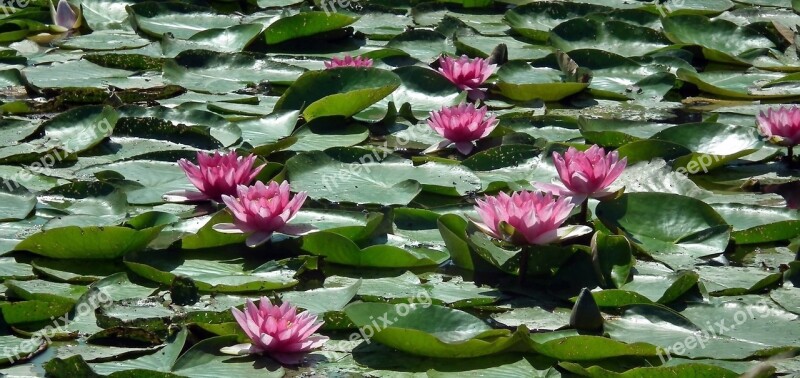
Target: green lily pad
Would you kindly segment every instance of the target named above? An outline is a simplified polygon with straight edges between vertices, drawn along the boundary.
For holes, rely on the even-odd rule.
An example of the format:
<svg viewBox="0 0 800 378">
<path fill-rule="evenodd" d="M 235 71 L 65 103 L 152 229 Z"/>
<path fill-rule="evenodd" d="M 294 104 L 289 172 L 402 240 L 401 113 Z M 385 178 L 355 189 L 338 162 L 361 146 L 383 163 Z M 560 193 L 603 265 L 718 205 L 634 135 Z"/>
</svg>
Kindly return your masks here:
<svg viewBox="0 0 800 378">
<path fill-rule="evenodd" d="M 469 236 L 468 242 L 475 252 L 487 262 L 505 272 L 516 275 L 520 275 L 520 260 L 525 252 L 518 248 L 511 250 L 502 248 L 494 243 L 487 235 L 476 231 Z M 549 276 L 556 272 L 574 253 L 580 253 L 580 248 L 559 247 L 546 245 L 544 246 L 533 246 L 529 257 L 527 274 L 541 276 Z"/>
<path fill-rule="evenodd" d="M 497 353 L 509 348 L 521 341 L 523 334 L 519 332 L 514 334 L 506 330 L 493 330 L 478 318 L 464 312 L 434 305 L 424 306 L 416 304 L 401 308 L 391 304 L 379 303 L 361 303 L 349 304 L 344 310 L 348 317 L 366 333 L 368 325 L 374 334 L 372 339 L 391 347 L 413 354 L 432 357 L 457 358 L 468 358 Z M 372 320 L 379 316 L 388 320 L 376 330 L 371 324 Z"/>
<path fill-rule="evenodd" d="M 73 109 L 60 115 L 42 124 L 46 135 L 53 139 L 54 144 L 68 152 L 80 152 L 95 146 L 103 139 L 111 135 L 119 117 L 116 111 L 108 106 L 89 106 Z"/>
<path fill-rule="evenodd" d="M 166 255 L 158 252 L 145 252 L 136 254 L 130 254 L 125 257 L 125 264 L 137 274 L 154 281 L 167 285 L 171 284 L 174 278 L 178 276 L 184 276 L 194 280 L 199 290 L 205 291 L 228 292 L 248 292 L 281 289 L 296 285 L 298 281 L 293 278 L 295 272 L 280 265 L 272 262 L 264 264 L 260 266 L 243 258 L 222 260 L 211 258 L 207 254 L 184 252 Z"/>
<path fill-rule="evenodd" d="M 504 65 L 496 72 L 500 80 L 497 84 L 500 93 L 512 100 L 521 101 L 527 101 L 538 99 L 545 101 L 558 101 L 582 91 L 590 85 L 588 83 L 566 82 L 564 74 L 560 71 L 548 68 L 535 68 L 526 63 L 516 61 Z"/>
<path fill-rule="evenodd" d="M 271 144 L 290 135 L 297 123 L 300 112 L 296 110 L 292 111 L 277 111 L 263 117 L 259 118 L 248 119 L 236 122 L 236 126 L 241 130 L 243 141 L 255 147 Z"/>
<path fill-rule="evenodd" d="M 341 151 L 354 154 L 350 156 L 342 155 L 338 157 L 331 153 L 319 152 L 304 153 L 291 158 L 287 163 L 290 179 L 297 189 L 307 191 L 312 198 L 324 198 L 329 200 L 359 203 L 378 203 L 407 204 L 419 192 L 420 188 L 430 192 L 448 195 L 458 195 L 480 189 L 478 178 L 466 168 L 456 165 L 448 165 L 432 162 L 416 167 L 410 161 L 390 156 L 382 156 L 383 152 L 352 149 Z M 441 185 L 446 182 L 447 188 Z M 392 189 L 387 194 L 386 189 Z"/>
<path fill-rule="evenodd" d="M 303 12 L 292 16 L 281 18 L 268 26 L 265 31 L 266 42 L 269 44 L 276 44 L 298 38 L 312 36 L 317 34 L 335 30 L 345 27 L 355 22 L 357 19 L 344 14 L 335 13 L 333 14 L 327 14 L 324 12 Z"/>
<path fill-rule="evenodd" d="M 50 323 L 56 317 L 63 315 L 72 309 L 73 303 L 66 301 L 50 301 L 32 300 L 30 301 L 21 301 L 0 303 L 0 311 L 6 324 L 15 325 L 22 324 L 45 321 Z"/>
<path fill-rule="evenodd" d="M 792 344 L 797 335 L 796 329 L 790 328 L 796 320 L 796 315 L 783 311 L 770 301 L 758 296 L 745 296 L 733 298 L 718 298 L 709 303 L 691 305 L 679 315 L 667 309 L 649 306 L 635 306 L 626 310 L 622 317 L 608 321 L 605 328 L 612 338 L 628 342 L 643 342 L 658 346 L 659 356 L 663 361 L 674 357 L 739 359 L 758 354 L 771 354 L 780 351 L 781 347 Z"/>
<path fill-rule="evenodd" d="M 673 126 L 669 124 L 615 119 L 592 118 L 582 117 L 578 123 L 581 133 L 589 142 L 611 147 L 619 147 L 625 144 L 649 138 L 664 129 Z"/>
<path fill-rule="evenodd" d="M 755 84 L 778 80 L 784 78 L 784 74 L 760 71 L 754 71 L 745 73 L 734 71 L 715 71 L 698 73 L 681 68 L 676 73 L 679 79 L 695 85 L 702 91 L 729 98 L 740 99 L 778 99 L 795 98 L 800 96 L 800 89 L 796 88 L 792 82 L 787 83 L 792 85 L 782 87 L 780 86 L 775 90 L 760 88 Z"/>
<path fill-rule="evenodd" d="M 569 56 L 581 67 L 591 69 L 593 76 L 589 88 L 592 93 L 600 97 L 605 97 L 615 99 L 642 99 L 661 100 L 675 85 L 675 76 L 664 69 L 655 65 L 644 65 L 616 53 L 616 48 L 613 52 L 591 49 L 578 49 L 570 52 Z"/>
<path fill-rule="evenodd" d="M 700 277 L 695 271 L 687 271 L 675 272 L 671 269 L 659 263 L 654 262 L 638 261 L 632 271 L 632 280 L 619 288 L 627 291 L 634 292 L 654 302 L 665 304 L 672 302 L 679 298 L 693 288 L 697 287 Z"/>
<path fill-rule="evenodd" d="M 331 117 L 316 118 L 307 123 L 296 130 L 293 135 L 298 140 L 289 148 L 293 151 L 303 152 L 308 151 L 323 150 L 334 147 L 348 147 L 356 145 L 368 138 L 369 132 L 367 128 L 359 124 L 347 122 L 344 117 L 335 116 Z"/>
<path fill-rule="evenodd" d="M 553 308 L 549 306 L 543 306 L 538 302 L 527 303 L 523 301 L 519 307 L 512 307 L 511 311 L 504 312 L 491 315 L 492 319 L 508 327 L 516 327 L 523 325 L 533 331 L 553 331 L 560 329 L 569 325 L 570 310 L 565 308 Z"/>
<path fill-rule="evenodd" d="M 244 24 L 242 25 L 235 25 L 227 28 L 209 29 L 199 32 L 193 35 L 187 40 L 174 39 L 165 37 L 161 42 L 162 48 L 166 57 L 174 57 L 181 52 L 188 50 L 194 50 L 201 49 L 229 53 L 234 53 L 241 52 L 259 36 L 263 29 L 263 25 L 257 24 Z"/>
<path fill-rule="evenodd" d="M 703 53 L 707 59 L 724 63 L 741 64 L 747 64 L 746 59 L 742 59 L 742 55 L 756 49 L 768 49 L 776 47 L 771 40 L 755 29 L 748 26 L 741 27 L 731 22 L 722 19 L 710 20 L 704 16 L 692 15 L 673 15 L 662 20 L 664 31 L 668 38 L 676 43 L 700 45 L 703 49 Z"/>
<path fill-rule="evenodd" d="M 599 366 L 592 366 L 585 369 L 579 365 L 574 363 L 566 362 L 559 365 L 572 373 L 578 374 L 581 376 L 598 378 L 613 375 L 622 378 L 641 378 L 662 375 L 706 377 L 734 378 L 740 376 L 736 372 L 720 367 L 704 364 L 692 362 L 676 366 L 643 367 L 631 369 L 620 374 L 603 368 Z"/>
<path fill-rule="evenodd" d="M 62 283 L 56 283 L 40 280 L 21 281 L 9 280 L 3 283 L 16 295 L 25 300 L 34 300 L 50 302 L 63 302 L 71 304 L 75 304 L 80 297 L 88 290 L 85 286 Z"/>
<path fill-rule="evenodd" d="M 122 86 L 122 83 L 135 86 L 134 81 L 129 78 L 134 73 L 131 71 L 102 67 L 88 61 L 82 60 L 78 61 L 70 61 L 62 63 L 54 63 L 51 65 L 43 65 L 26 68 L 23 72 L 32 85 L 43 88 L 61 88 L 76 87 L 105 88 L 110 84 L 116 84 Z M 74 75 L 75 72 L 81 72 L 81 76 Z"/>
<path fill-rule="evenodd" d="M 568 20 L 585 16 L 591 13 L 610 11 L 612 8 L 600 5 L 594 5 L 579 3 L 541 2 L 533 2 L 510 9 L 506 14 L 504 18 L 514 31 L 533 40 L 546 41 L 550 34 L 551 30 L 560 24 Z"/>
<path fill-rule="evenodd" d="M 8 180 L 0 180 L 0 201 L 0 220 L 7 221 L 24 219 L 29 215 L 36 205 L 36 196 L 27 189 L 16 182 Z"/>
<path fill-rule="evenodd" d="M 556 142 L 567 141 L 581 137 L 576 120 L 570 117 L 554 116 L 533 116 L 523 113 L 513 113 L 498 117 L 500 127 L 510 129 L 516 132 L 521 132 L 530 135 L 535 138 L 543 138 L 551 142 Z M 479 154 L 487 153 L 494 150 L 489 150 L 475 155 L 470 158 L 478 159 Z"/>
<path fill-rule="evenodd" d="M 699 123 L 697 124 L 686 124 L 672 127 L 655 134 L 652 139 L 662 140 L 683 146 L 692 151 L 692 154 L 677 159 L 673 165 L 675 168 L 681 167 L 684 173 L 694 174 L 705 173 L 740 157 L 748 155 L 758 150 L 763 143 L 759 137 L 755 128 L 715 123 Z"/>
<path fill-rule="evenodd" d="M 67 259 L 115 259 L 128 253 L 143 250 L 159 233 L 166 225 L 157 223 L 149 225 L 145 224 L 138 227 L 115 226 L 85 227 L 71 226 L 55 228 L 32 234 L 16 245 L 15 249 L 28 251 L 45 257 Z"/>
<path fill-rule="evenodd" d="M 174 190 L 196 190 L 176 163 L 172 163 L 143 160 L 133 160 L 98 166 L 88 169 L 83 173 L 91 173 L 100 178 L 123 189 L 127 196 L 128 202 L 132 204 L 142 204 L 163 203 L 162 197 L 164 193 Z"/>
<path fill-rule="evenodd" d="M 435 266 L 446 260 L 449 255 L 446 251 L 416 245 L 414 241 L 395 235 L 390 234 L 378 237 L 368 242 L 363 249 L 346 237 L 332 233 L 323 231 L 313 233 L 302 238 L 302 249 L 307 252 L 324 257 L 326 261 L 344 265 L 367 267 L 389 268 L 425 266 Z"/>
<path fill-rule="evenodd" d="M 644 357 L 657 355 L 657 351 L 654 346 L 643 343 L 635 343 L 627 344 L 601 336 L 579 335 L 573 330 L 541 334 L 532 334 L 530 337 L 532 348 L 536 352 L 552 358 L 564 361 L 583 361 L 626 356 L 635 356 Z"/>
<path fill-rule="evenodd" d="M 52 188 L 44 193 L 39 199 L 42 204 L 41 208 L 47 208 L 62 215 L 50 220 L 43 228 L 48 229 L 69 226 L 113 226 L 123 222 L 127 214 L 127 203 L 124 193 L 108 184 L 93 182 L 77 182 Z"/>
<path fill-rule="evenodd" d="M 357 293 L 362 300 L 378 302 L 387 301 L 391 303 L 411 303 L 443 305 L 455 308 L 464 308 L 491 304 L 499 300 L 501 295 L 498 291 L 485 287 L 478 286 L 471 282 L 466 282 L 456 277 L 446 280 L 445 276 L 433 274 L 425 275 L 425 282 L 412 273 L 408 271 L 396 277 L 391 277 L 368 279 L 355 279 L 337 276 L 326 278 L 325 287 L 348 287 L 360 281 Z"/>
<path fill-rule="evenodd" d="M 800 235 L 800 219 L 794 210 L 752 205 L 733 204 L 713 204 L 712 206 L 727 222 L 733 226 L 732 238 L 739 244 L 751 244 L 792 239 Z"/>
<path fill-rule="evenodd" d="M 592 19 L 576 18 L 559 24 L 550 32 L 549 42 L 557 48 L 569 52 L 576 49 L 591 48 L 601 45 L 605 48 L 623 56 L 641 56 L 669 46 L 669 40 L 660 33 L 650 28 L 619 21 L 607 21 L 603 22 Z"/>
<path fill-rule="evenodd" d="M 132 30 L 130 24 L 126 22 L 128 17 L 126 6 L 134 4 L 134 0 L 124 0 L 120 1 L 112 0 L 85 0 L 81 2 L 83 18 L 93 31 L 110 30 Z"/>
<path fill-rule="evenodd" d="M 164 80 L 198 92 L 217 93 L 226 93 L 264 82 L 285 85 L 291 84 L 307 70 L 303 68 L 274 61 L 260 55 L 249 53 L 220 53 L 202 50 L 188 50 L 180 53 L 172 60 L 166 61 L 164 67 Z"/>
<path fill-rule="evenodd" d="M 391 72 L 374 68 L 365 68 L 343 67 L 332 70 L 312 71 L 304 74 L 289 87 L 275 106 L 275 110 L 301 110 L 307 121 L 318 117 L 338 115 L 348 117 L 361 111 L 390 94 L 401 85 L 401 80 L 397 75 Z"/>
<path fill-rule="evenodd" d="M 780 273 L 764 271 L 757 268 L 745 267 L 729 267 L 701 266 L 695 268 L 700 276 L 701 281 L 710 294 L 715 295 L 741 295 L 760 292 L 764 289 L 774 286 L 780 282 L 783 275 Z"/>
<path fill-rule="evenodd" d="M 240 20 L 236 17 L 214 13 L 211 9 L 184 3 L 154 3 L 139 3 L 126 7 L 130 21 L 135 29 L 149 36 L 159 38 L 165 33 L 170 33 L 178 38 L 187 39 L 198 33 L 211 28 L 224 28 L 239 24 Z"/>
<path fill-rule="evenodd" d="M 689 266 L 702 257 L 722 253 L 727 246 L 730 236 L 730 226 L 710 206 L 699 200 L 674 194 L 658 193 L 631 193 L 614 200 L 601 202 L 597 207 L 597 216 L 609 230 L 629 236 L 630 240 L 654 258 L 675 267 Z"/>
<path fill-rule="evenodd" d="M 670 7 L 666 9 L 670 14 L 679 15 L 716 15 L 734 7 L 735 3 L 729 0 L 685 0 L 681 3 L 675 2 L 670 4 L 666 4 Z"/>
<path fill-rule="evenodd" d="M 282 293 L 281 300 L 287 302 L 316 314 L 321 315 L 330 312 L 341 311 L 355 296 L 361 285 L 361 280 L 356 280 L 353 284 L 345 286 L 327 287 L 304 291 L 293 291 Z"/>
<path fill-rule="evenodd" d="M 446 53 L 455 54 L 455 48 L 449 40 L 442 34 L 436 31 L 421 29 L 412 29 L 396 36 L 387 42 L 385 47 L 404 51 L 413 58 L 425 62 L 429 62 L 435 60 L 441 55 Z"/>
<path fill-rule="evenodd" d="M 533 45 L 519 39 L 505 37 L 499 40 L 496 36 L 485 36 L 471 32 L 465 32 L 460 30 L 454 38 L 454 42 L 459 51 L 465 52 L 469 55 L 485 58 L 489 57 L 493 51 L 501 42 L 507 46 L 510 60 L 530 60 L 543 58 L 553 52 L 553 48 L 549 46 Z"/>
<path fill-rule="evenodd" d="M 105 32 L 101 31 L 90 34 L 69 39 L 60 44 L 62 48 L 93 50 L 117 50 L 137 48 L 148 45 L 151 41 L 140 37 L 133 33 L 116 31 L 109 31 Z"/>
<path fill-rule="evenodd" d="M 0 279 L 4 280 L 11 279 L 32 279 L 36 277 L 33 273 L 31 265 L 17 262 L 14 258 L 8 257 L 0 257 Z"/>
<path fill-rule="evenodd" d="M 47 344 L 45 340 L 41 338 L 37 339 L 25 339 L 10 335 L 0 336 L 0 345 L 3 351 L 0 355 L 0 360 L 4 363 L 11 363 L 24 360 L 28 360 L 42 351 L 46 348 Z"/>
<path fill-rule="evenodd" d="M 398 108 L 408 103 L 414 116 L 419 119 L 427 118 L 429 112 L 448 106 L 456 105 L 462 102 L 466 96 L 461 94 L 457 87 L 438 72 L 416 66 L 400 67 L 392 71 L 401 78 L 402 83 L 387 99 L 393 102 Z M 385 104 L 382 108 L 386 109 Z"/>
<path fill-rule="evenodd" d="M 787 311 L 797 314 L 800 314 L 800 301 L 796 295 L 800 294 L 800 290 L 796 287 L 785 287 L 770 291 L 770 298 L 777 303 L 783 308 Z"/>
</svg>

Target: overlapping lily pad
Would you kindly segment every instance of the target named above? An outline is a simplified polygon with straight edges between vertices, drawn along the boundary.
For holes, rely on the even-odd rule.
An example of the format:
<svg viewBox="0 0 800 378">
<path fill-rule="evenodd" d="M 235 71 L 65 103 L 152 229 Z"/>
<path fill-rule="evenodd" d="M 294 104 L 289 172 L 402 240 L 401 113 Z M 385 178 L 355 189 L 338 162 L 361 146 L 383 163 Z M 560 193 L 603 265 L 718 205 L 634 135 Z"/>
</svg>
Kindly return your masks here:
<svg viewBox="0 0 800 378">
<path fill-rule="evenodd" d="M 501 94 L 512 100 L 527 101 L 538 99 L 545 101 L 557 101 L 577 93 L 588 87 L 588 83 L 568 82 L 562 72 L 548 68 L 535 68 L 524 62 L 511 62 L 501 67 L 497 74 L 500 80 L 497 85 Z"/>
<path fill-rule="evenodd" d="M 497 353 L 520 342 L 521 338 L 526 337 L 522 331 L 513 334 L 507 330 L 496 330 L 489 327 L 479 319 L 462 311 L 432 305 L 427 307 L 417 304 L 409 305 L 403 310 L 392 304 L 374 303 L 354 303 L 345 308 L 345 312 L 360 328 L 368 325 L 375 316 L 384 316 L 390 318 L 390 324 L 384 328 L 375 331 L 374 339 L 389 346 L 414 354 L 432 357 L 459 358 L 468 358 Z M 400 316 L 402 311 L 406 311 L 406 315 Z"/>
<path fill-rule="evenodd" d="M 634 243 L 640 246 L 650 255 L 674 267 L 683 267 L 692 265 L 697 259 L 722 253 L 727 246 L 730 236 L 730 226 L 708 205 L 699 200 L 674 194 L 646 193 L 629 193 L 616 200 L 601 203 L 597 209 L 597 215 L 609 229 L 617 233 L 628 235 Z M 680 211 L 668 210 L 673 207 L 680 208 Z"/>
<path fill-rule="evenodd" d="M 293 277 L 295 272 L 280 264 L 270 263 L 257 266 L 243 258 L 236 259 L 216 260 L 200 253 L 185 253 L 169 256 L 147 252 L 136 254 L 131 254 L 126 257 L 125 263 L 132 270 L 138 274 L 159 283 L 170 284 L 176 276 L 192 278 L 200 290 L 220 292 L 247 292 L 279 289 L 289 287 L 299 283 Z"/>
<path fill-rule="evenodd" d="M 308 191 L 311 197 L 339 201 L 359 203 L 406 204 L 422 190 L 448 195 L 457 195 L 480 189 L 478 178 L 467 169 L 456 165 L 446 165 L 439 163 L 429 163 L 419 166 L 415 166 L 409 162 L 389 156 L 383 156 L 382 152 L 357 149 L 337 150 L 330 153 L 321 152 L 305 153 L 292 158 L 287 163 L 290 178 L 299 190 Z M 392 189 L 387 193 L 382 191 Z"/>
<path fill-rule="evenodd" d="M 264 82 L 286 85 L 291 83 L 303 73 L 305 69 L 287 64 L 273 61 L 263 56 L 246 53 L 223 54 L 204 50 L 187 50 L 177 55 L 174 59 L 166 62 L 164 68 L 164 76 L 166 80 L 192 90 L 210 93 L 225 93 L 245 88 L 249 84 L 258 84 Z"/>
<path fill-rule="evenodd" d="M 372 69 L 349 68 L 345 67 L 332 70 L 310 72 L 301 76 L 286 91 L 276 105 L 277 110 L 302 110 L 304 117 L 308 120 L 319 117 L 339 115 L 348 117 L 357 113 L 385 97 L 399 87 L 401 82 L 397 75 L 384 70 Z"/>
</svg>

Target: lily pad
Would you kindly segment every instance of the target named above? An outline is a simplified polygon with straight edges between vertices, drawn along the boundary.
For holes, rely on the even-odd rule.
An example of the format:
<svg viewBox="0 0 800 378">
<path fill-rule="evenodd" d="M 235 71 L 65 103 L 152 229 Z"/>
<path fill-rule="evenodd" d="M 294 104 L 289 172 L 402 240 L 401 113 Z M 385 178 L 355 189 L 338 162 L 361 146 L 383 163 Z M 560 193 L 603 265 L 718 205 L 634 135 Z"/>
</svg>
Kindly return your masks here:
<svg viewBox="0 0 800 378">
<path fill-rule="evenodd" d="M 456 165 L 445 165 L 434 162 L 415 167 L 410 161 L 389 156 L 384 157 L 381 152 L 353 149 L 340 152 L 359 153 L 363 155 L 341 156 L 320 152 L 305 153 L 291 158 L 287 163 L 290 178 L 299 190 L 307 190 L 312 198 L 324 198 L 335 201 L 343 201 L 359 203 L 382 203 L 407 204 L 421 190 L 448 195 L 457 195 L 480 189 L 478 178 L 467 169 Z M 444 189 L 441 184 L 445 182 L 455 186 Z M 386 189 L 391 189 L 391 195 L 387 197 Z"/>
<path fill-rule="evenodd" d="M 624 195 L 618 199 L 600 203 L 597 208 L 597 216 L 608 229 L 628 236 L 630 240 L 656 259 L 664 262 L 673 267 L 683 267 L 690 266 L 700 258 L 721 253 L 726 249 L 730 236 L 730 226 L 710 206 L 699 200 L 674 194 L 656 193 L 632 193 Z M 670 210 L 674 207 L 682 210 Z"/>
<path fill-rule="evenodd" d="M 305 37 L 342 28 L 351 24 L 358 19 L 344 14 L 335 13 L 330 15 L 323 12 L 303 12 L 298 14 L 280 19 L 271 24 L 266 28 L 265 35 L 267 44 L 275 44 L 302 37 Z"/>
<path fill-rule="evenodd" d="M 246 86 L 266 82 L 282 85 L 290 84 L 305 72 L 304 68 L 274 61 L 259 55 L 248 53 L 231 53 L 227 54 L 201 50 L 188 50 L 180 53 L 174 59 L 166 62 L 164 68 L 164 78 L 168 81 L 199 92 L 216 93 L 225 93 L 245 88 Z"/>
<path fill-rule="evenodd" d="M 747 64 L 745 59 L 742 59 L 742 55 L 756 49 L 768 49 L 776 47 L 771 40 L 753 28 L 748 26 L 741 27 L 731 22 L 722 19 L 710 20 L 704 16 L 690 15 L 674 15 L 663 19 L 664 32 L 670 40 L 676 43 L 695 44 L 703 47 L 703 53 L 707 59 L 724 63 L 741 64 Z"/>
<path fill-rule="evenodd" d="M 159 38 L 165 33 L 170 33 L 178 38 L 187 39 L 200 32 L 212 28 L 223 28 L 235 25 L 241 22 L 235 17 L 216 14 L 209 9 L 185 3 L 139 3 L 126 7 L 129 18 L 136 29 L 149 36 Z"/>
<path fill-rule="evenodd" d="M 114 226 L 86 227 L 70 226 L 50 229 L 33 234 L 16 245 L 15 249 L 29 251 L 36 254 L 52 258 L 73 259 L 114 259 L 131 252 L 143 250 L 159 233 L 167 225 L 156 223 L 148 224 L 144 223 L 136 227 L 122 226 Z"/>
<path fill-rule="evenodd" d="M 468 358 L 497 353 L 509 348 L 521 341 L 522 333 L 513 334 L 507 330 L 493 330 L 479 319 L 462 311 L 437 306 L 409 305 L 402 310 L 390 303 L 352 303 L 345 308 L 345 312 L 352 321 L 360 327 L 370 326 L 373 333 L 373 339 L 384 344 L 409 353 L 423 356 L 453 358 Z M 377 315 L 389 320 L 388 325 L 385 321 L 378 330 L 372 328 L 371 322 Z"/>
<path fill-rule="evenodd" d="M 333 70 L 313 71 L 304 74 L 289 87 L 275 106 L 275 110 L 301 110 L 304 117 L 308 120 L 323 116 L 333 116 L 338 115 L 348 117 L 361 111 L 390 94 L 401 85 L 401 79 L 391 72 L 373 68 L 349 68 L 345 67 Z"/>
<path fill-rule="evenodd" d="M 538 99 L 545 101 L 558 101 L 582 91 L 590 85 L 587 83 L 567 82 L 563 72 L 548 68 L 535 68 L 524 62 L 510 62 L 499 69 L 497 73 L 500 80 L 497 84 L 500 93 L 512 100 L 521 101 L 527 101 Z"/>
<path fill-rule="evenodd" d="M 551 31 L 549 41 L 555 47 L 568 52 L 576 49 L 597 47 L 598 43 L 622 56 L 641 56 L 669 46 L 669 40 L 660 33 L 647 27 L 638 26 L 625 22 L 611 20 L 604 22 L 583 18 L 576 18 L 560 24 Z"/>
</svg>

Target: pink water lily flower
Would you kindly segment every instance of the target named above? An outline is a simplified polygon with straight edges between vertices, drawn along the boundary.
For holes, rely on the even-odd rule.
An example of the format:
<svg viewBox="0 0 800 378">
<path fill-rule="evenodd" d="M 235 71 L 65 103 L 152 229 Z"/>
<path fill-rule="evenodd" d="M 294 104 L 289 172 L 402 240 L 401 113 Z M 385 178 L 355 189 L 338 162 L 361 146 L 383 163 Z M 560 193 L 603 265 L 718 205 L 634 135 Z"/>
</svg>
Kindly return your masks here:
<svg viewBox="0 0 800 378">
<path fill-rule="evenodd" d="M 323 325 L 323 321 L 318 321 L 317 317 L 307 311 L 298 314 L 296 307 L 285 302 L 279 306 L 273 305 L 267 297 L 261 297 L 259 306 L 256 306 L 252 300 L 247 300 L 244 312 L 232 307 L 232 313 L 237 322 L 247 336 L 251 339 L 251 343 L 240 344 L 230 347 L 222 348 L 221 352 L 236 355 L 244 355 L 254 353 L 265 353 L 279 362 L 286 364 L 298 364 L 302 359 L 303 355 L 323 345 L 329 338 L 325 336 L 312 334 Z"/>
<path fill-rule="evenodd" d="M 757 117 L 757 121 L 759 133 L 769 140 L 769 141 L 778 145 L 788 147 L 788 158 L 790 162 L 793 155 L 793 147 L 800 144 L 800 108 L 795 106 L 784 108 L 782 105 L 778 110 L 768 109 L 766 114 L 762 111 Z"/>
<path fill-rule="evenodd" d="M 57 39 L 61 39 L 69 36 L 80 28 L 82 21 L 82 17 L 81 8 L 72 6 L 65 0 L 59 0 L 57 5 L 53 4 L 52 0 L 49 1 L 52 25 L 50 23 L 48 32 L 39 33 L 28 37 L 28 39 L 40 44 L 48 44 Z"/>
<path fill-rule="evenodd" d="M 241 157 L 232 151 L 226 154 L 215 152 L 209 156 L 202 152 L 197 152 L 198 166 L 182 158 L 178 163 L 190 181 L 200 191 L 189 191 L 185 190 L 168 192 L 164 196 L 164 201 L 175 202 L 181 202 L 211 200 L 221 202 L 223 195 L 236 195 L 238 185 L 249 185 L 256 177 L 265 165 L 254 167 L 256 157 L 251 154 L 246 157 Z"/>
<path fill-rule="evenodd" d="M 278 232 L 289 235 L 301 235 L 313 230 L 309 225 L 289 225 L 288 222 L 293 219 L 307 198 L 307 192 L 301 192 L 292 197 L 290 191 L 290 185 L 284 180 L 280 185 L 273 181 L 266 185 L 258 181 L 252 186 L 238 185 L 236 196 L 223 195 L 222 200 L 234 216 L 234 223 L 219 223 L 212 226 L 215 231 L 226 233 L 249 233 L 246 243 L 249 247 L 255 247 L 264 243 L 269 240 L 274 232 Z"/>
<path fill-rule="evenodd" d="M 617 150 L 606 154 L 603 148 L 594 145 L 584 152 L 571 147 L 566 152 L 563 157 L 557 152 L 553 153 L 554 163 L 560 179 L 560 185 L 535 182 L 531 184 L 538 189 L 558 195 L 571 197 L 575 203 L 582 203 L 588 198 L 603 198 L 613 194 L 618 190 L 611 190 L 610 187 L 621 174 L 627 165 L 627 157 L 620 160 Z"/>
<path fill-rule="evenodd" d="M 429 126 L 446 140 L 438 144 L 432 146 L 424 151 L 426 153 L 445 148 L 454 143 L 457 150 L 463 154 L 469 154 L 475 146 L 473 142 L 486 136 L 494 130 L 498 123 L 495 116 L 486 117 L 487 113 L 486 105 L 478 109 L 475 105 L 463 103 L 457 106 L 445 107 L 438 111 L 431 112 L 427 122 Z"/>
<path fill-rule="evenodd" d="M 438 71 L 461 90 L 467 90 L 470 99 L 476 100 L 485 98 L 485 88 L 479 88 L 494 72 L 497 66 L 481 58 L 476 58 L 471 60 L 465 55 L 457 59 L 448 56 L 440 57 L 439 62 L 440 67 Z"/>
<path fill-rule="evenodd" d="M 482 221 L 474 224 L 485 233 L 495 238 L 519 245 L 544 245 L 583 235 L 592 231 L 589 227 L 580 225 L 559 227 L 566 221 L 575 205 L 566 197 L 555 198 L 549 194 L 537 192 L 521 191 L 509 195 L 502 192 L 495 196 L 488 196 L 483 200 L 477 200 L 476 210 Z"/>
<path fill-rule="evenodd" d="M 50 0 L 50 5 L 51 17 L 53 24 L 53 29 L 58 32 L 65 32 L 80 27 L 81 19 L 81 13 L 80 8 L 76 8 L 77 12 L 66 0 L 59 0 L 57 7 L 54 7 L 52 0 Z"/>
<path fill-rule="evenodd" d="M 326 69 L 331 69 L 341 67 L 372 67 L 373 63 L 372 59 L 365 58 L 358 56 L 354 58 L 349 55 L 345 55 L 342 59 L 334 57 L 328 62 L 324 62 Z"/>
</svg>

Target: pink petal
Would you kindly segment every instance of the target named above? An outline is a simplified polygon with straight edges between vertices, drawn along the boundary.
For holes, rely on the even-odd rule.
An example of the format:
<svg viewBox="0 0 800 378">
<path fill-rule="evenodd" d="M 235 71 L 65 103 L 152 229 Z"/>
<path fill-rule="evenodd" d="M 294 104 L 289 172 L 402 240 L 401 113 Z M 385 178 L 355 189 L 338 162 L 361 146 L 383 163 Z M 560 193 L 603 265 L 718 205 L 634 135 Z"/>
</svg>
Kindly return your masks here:
<svg viewBox="0 0 800 378">
<path fill-rule="evenodd" d="M 572 194 L 562 185 L 553 184 L 538 182 L 531 182 L 531 185 L 535 188 L 546 193 L 550 193 L 551 194 L 560 196 L 562 193 L 567 194 Z"/>
<path fill-rule="evenodd" d="M 178 190 L 165 193 L 161 198 L 166 202 L 171 202 L 180 203 L 191 202 L 206 201 L 210 200 L 208 197 L 201 193 L 196 191 L 184 190 Z"/>
<path fill-rule="evenodd" d="M 464 155 L 467 155 L 473 150 L 474 146 L 471 142 L 457 142 L 459 143 L 455 143 L 455 146 L 458 151 Z"/>
<path fill-rule="evenodd" d="M 271 239 L 273 233 L 257 232 L 248 236 L 246 240 L 246 245 L 251 248 L 257 247 L 265 243 Z"/>
<path fill-rule="evenodd" d="M 64 28 L 69 29 L 73 28 L 77 20 L 77 16 L 69 4 L 66 0 L 61 0 L 58 2 L 57 9 L 55 19 L 53 20 L 55 24 Z"/>
<path fill-rule="evenodd" d="M 313 232 L 317 230 L 316 226 L 305 224 L 301 224 L 293 225 L 287 224 L 279 230 L 279 232 L 288 235 L 297 236 L 301 236 L 306 235 Z"/>
<path fill-rule="evenodd" d="M 233 234 L 240 234 L 245 232 L 238 227 L 234 224 L 230 223 L 220 223 L 212 225 L 212 229 L 220 233 Z"/>
</svg>

